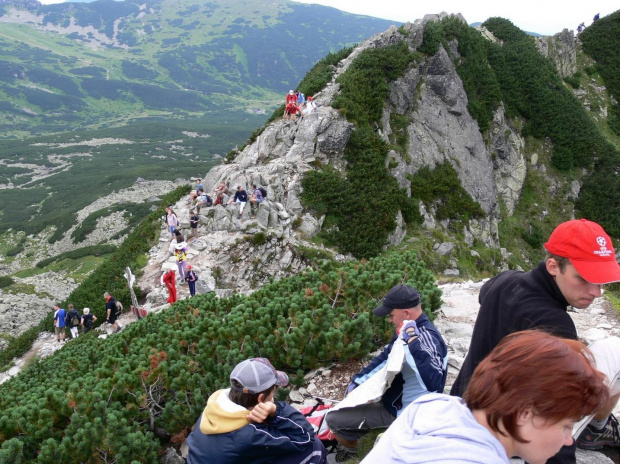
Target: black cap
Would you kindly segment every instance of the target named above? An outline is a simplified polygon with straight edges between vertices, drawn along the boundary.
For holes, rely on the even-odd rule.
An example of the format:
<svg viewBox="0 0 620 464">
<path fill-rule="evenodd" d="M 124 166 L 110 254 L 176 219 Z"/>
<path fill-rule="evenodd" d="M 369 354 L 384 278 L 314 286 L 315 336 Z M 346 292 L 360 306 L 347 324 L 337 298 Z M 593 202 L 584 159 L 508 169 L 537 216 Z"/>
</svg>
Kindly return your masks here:
<svg viewBox="0 0 620 464">
<path fill-rule="evenodd" d="M 373 314 L 379 317 L 383 317 L 389 314 L 394 309 L 407 309 L 417 307 L 420 303 L 420 295 L 417 290 L 410 286 L 401 284 L 394 287 L 387 293 L 383 300 L 381 305 L 373 309 Z"/>
</svg>

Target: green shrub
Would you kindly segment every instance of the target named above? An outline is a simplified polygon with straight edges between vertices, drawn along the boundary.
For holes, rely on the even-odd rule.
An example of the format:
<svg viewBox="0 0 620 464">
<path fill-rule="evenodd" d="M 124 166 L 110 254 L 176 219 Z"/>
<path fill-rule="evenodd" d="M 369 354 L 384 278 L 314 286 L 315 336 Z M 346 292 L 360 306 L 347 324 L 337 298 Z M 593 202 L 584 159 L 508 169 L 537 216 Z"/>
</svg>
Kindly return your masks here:
<svg viewBox="0 0 620 464">
<path fill-rule="evenodd" d="M 14 282 L 13 278 L 9 276 L 0 276 L 0 288 L 4 288 L 9 286 L 13 284 Z"/>
<path fill-rule="evenodd" d="M 253 245 L 258 246 L 264 245 L 267 241 L 267 237 L 265 233 L 263 232 L 258 232 L 253 235 L 251 240 Z"/>
<path fill-rule="evenodd" d="M 525 242 L 529 244 L 533 249 L 541 250 L 545 241 L 545 237 L 543 234 L 542 230 L 536 223 L 530 222 L 527 228 L 521 232 L 521 236 Z"/>
<path fill-rule="evenodd" d="M 617 11 L 597 21 L 583 31 L 580 37 L 584 51 L 596 61 L 594 68 L 585 68 L 589 76 L 594 75 L 598 71 L 605 82 L 606 88 L 615 99 L 610 109 L 608 121 L 609 126 L 616 135 L 620 136 L 620 105 L 618 101 L 620 97 L 620 57 L 618 51 L 620 47 L 620 11 Z"/>
<path fill-rule="evenodd" d="M 564 77 L 563 80 L 570 85 L 573 89 L 577 89 L 580 88 L 580 80 L 578 77 L 574 76 L 570 76 L 568 77 Z"/>
<path fill-rule="evenodd" d="M 396 180 L 386 168 L 388 146 L 371 126 L 381 120 L 384 102 L 389 95 L 391 82 L 400 77 L 418 56 L 410 52 L 406 44 L 400 43 L 382 48 L 365 50 L 352 62 L 347 71 L 337 78 L 342 90 L 331 104 L 357 126 L 351 135 L 345 150 L 345 159 L 347 163 L 347 172 L 342 174 L 330 167 L 307 173 L 302 181 L 303 190 L 301 198 L 305 206 L 313 210 L 319 215 L 327 215 L 321 234 L 329 244 L 334 245 L 358 258 L 378 256 L 386 244 L 389 233 L 396 227 L 395 217 L 398 211 L 407 209 L 407 217 L 414 218 L 410 213 L 413 209 L 405 190 L 400 188 Z"/>
<path fill-rule="evenodd" d="M 420 199 L 428 206 L 435 206 L 437 220 L 449 219 L 467 222 L 471 219 L 485 217 L 484 212 L 481 207 L 462 186 L 457 173 L 450 163 L 446 162 L 438 165 L 432 171 L 428 166 L 423 167 L 413 176 L 407 176 L 411 183 L 411 193 L 412 197 Z"/>
<path fill-rule="evenodd" d="M 184 437 L 195 423 L 211 393 L 228 385 L 230 371 L 240 360 L 256 356 L 268 357 L 277 368 L 289 371 L 293 385 L 302 382 L 304 372 L 337 359 L 344 361 L 358 359 L 388 341 L 395 330 L 386 319 L 371 316 L 372 309 L 392 286 L 402 283 L 414 285 L 421 293 L 423 309 L 432 317 L 440 305 L 441 292 L 434 283 L 434 275 L 410 252 L 392 254 L 366 262 L 337 263 L 331 260 L 317 270 L 308 269 L 302 274 L 274 282 L 249 295 L 219 299 L 212 293 L 177 302 L 169 309 L 128 326 L 122 333 L 102 340 L 91 334 L 78 338 L 51 357 L 42 360 L 0 386 L 0 436 L 3 442 L 0 456 L 22 452 L 22 462 L 98 463 L 103 461 L 157 463 L 162 447 L 170 445 L 165 439 L 159 440 L 153 435 Z"/>
</svg>

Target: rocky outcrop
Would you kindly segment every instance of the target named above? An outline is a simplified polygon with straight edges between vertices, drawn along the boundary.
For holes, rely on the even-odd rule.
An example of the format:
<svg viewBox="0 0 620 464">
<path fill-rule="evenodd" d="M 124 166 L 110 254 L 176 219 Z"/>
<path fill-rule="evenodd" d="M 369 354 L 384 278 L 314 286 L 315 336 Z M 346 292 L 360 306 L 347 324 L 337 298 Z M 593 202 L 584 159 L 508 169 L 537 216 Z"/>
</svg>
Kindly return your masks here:
<svg viewBox="0 0 620 464">
<path fill-rule="evenodd" d="M 558 73 L 561 77 L 568 77 L 575 74 L 577 62 L 576 57 L 575 39 L 573 31 L 564 28 L 563 31 L 553 36 L 544 36 L 536 38 L 536 47 L 541 54 L 553 61 L 557 69 Z"/>
</svg>

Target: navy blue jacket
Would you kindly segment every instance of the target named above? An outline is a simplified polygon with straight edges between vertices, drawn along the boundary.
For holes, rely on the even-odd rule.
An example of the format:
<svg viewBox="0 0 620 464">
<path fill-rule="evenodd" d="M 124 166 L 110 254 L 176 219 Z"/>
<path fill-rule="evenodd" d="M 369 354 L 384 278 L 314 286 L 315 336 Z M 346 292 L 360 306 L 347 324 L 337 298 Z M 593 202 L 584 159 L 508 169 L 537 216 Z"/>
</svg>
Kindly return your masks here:
<svg viewBox="0 0 620 464">
<path fill-rule="evenodd" d="M 410 367 L 419 374 L 423 384 L 406 384 L 402 373 L 397 374 L 391 385 L 384 393 L 382 397 L 382 402 L 384 406 L 395 418 L 401 409 L 408 405 L 403 403 L 403 391 L 408 389 L 417 391 L 442 393 L 445 385 L 447 374 L 447 347 L 439 332 L 424 313 L 415 321 L 421 336 L 407 345 L 409 355 L 404 363 L 409 363 L 411 358 L 415 365 Z M 385 364 L 395 342 L 398 338 L 396 333 L 390 342 L 379 355 L 374 358 L 368 365 L 352 378 L 355 383 L 361 384 L 381 368 Z"/>
<path fill-rule="evenodd" d="M 200 431 L 201 415 L 187 440 L 189 451 L 187 459 L 188 464 L 235 464 L 239 463 L 266 464 L 272 462 L 283 455 L 297 453 L 313 447 L 314 433 L 311 425 L 300 412 L 284 402 L 276 402 L 276 413 L 274 417 L 268 419 L 263 423 L 252 423 L 231 432 L 207 435 Z"/>
</svg>

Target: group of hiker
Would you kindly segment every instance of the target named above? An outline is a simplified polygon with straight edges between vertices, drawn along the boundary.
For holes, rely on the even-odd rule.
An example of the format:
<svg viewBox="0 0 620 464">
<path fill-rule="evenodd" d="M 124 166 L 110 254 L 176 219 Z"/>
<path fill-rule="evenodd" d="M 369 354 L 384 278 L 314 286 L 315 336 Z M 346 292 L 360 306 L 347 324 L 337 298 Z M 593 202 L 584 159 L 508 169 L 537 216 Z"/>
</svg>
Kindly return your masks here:
<svg viewBox="0 0 620 464">
<path fill-rule="evenodd" d="M 285 107 L 283 117 L 286 121 L 291 121 L 295 122 L 298 114 L 302 116 L 315 112 L 317 107 L 312 96 L 308 96 L 307 99 L 303 93 L 297 90 L 296 91 L 290 90 L 285 98 Z"/>
<path fill-rule="evenodd" d="M 585 28 L 585 22 L 583 22 L 579 24 L 577 28 L 577 33 L 578 35 L 582 33 Z M 593 22 L 595 22 L 600 19 L 600 15 L 598 12 L 593 18 Z"/>
<path fill-rule="evenodd" d="M 90 312 L 90 308 L 84 307 L 81 315 L 72 303 L 68 305 L 68 311 L 55 304 L 53 308 L 54 312 L 53 319 L 56 338 L 58 343 L 66 342 L 66 329 L 69 328 L 72 339 L 79 338 L 80 326 L 82 329 L 83 333 L 88 333 L 93 327 L 98 318 Z M 103 296 L 105 300 L 106 314 L 106 322 L 108 322 L 114 332 L 119 332 L 123 328 L 118 321 L 123 309 L 122 304 L 115 299 L 110 293 L 105 292 Z"/>
<path fill-rule="evenodd" d="M 372 312 L 377 317 L 387 317 L 396 329 L 392 339 L 368 365 L 350 379 L 344 399 L 326 413 L 324 419 L 338 444 L 334 459 L 339 463 L 358 456 L 360 437 L 375 429 L 386 429 L 362 463 L 510 463 L 511 458 L 522 458 L 529 464 L 575 463 L 576 446 L 586 449 L 620 446 L 619 424 L 611 413 L 620 395 L 620 339 L 613 337 L 586 346 L 581 343 L 567 308 L 585 309 L 602 293 L 601 285 L 620 281 L 620 270 L 610 238 L 599 224 L 581 219 L 559 224 L 545 244 L 546 258 L 532 271 L 505 271 L 485 283 L 480 291 L 480 310 L 475 323 L 469 351 L 449 395 L 443 394 L 447 375 L 448 348 L 440 332 L 424 313 L 420 293 L 408 284 L 394 286 Z M 237 365 L 230 375 L 230 387 L 213 393 L 187 440 L 190 464 L 243 462 L 289 464 L 325 464 L 327 451 L 304 415 L 284 402 L 274 400 L 275 389 L 288 383 L 286 374 L 276 370 L 266 358 L 250 358 Z"/>
</svg>

